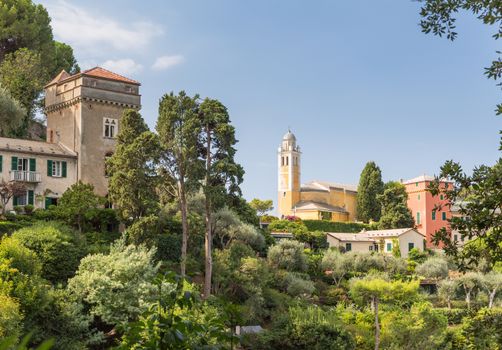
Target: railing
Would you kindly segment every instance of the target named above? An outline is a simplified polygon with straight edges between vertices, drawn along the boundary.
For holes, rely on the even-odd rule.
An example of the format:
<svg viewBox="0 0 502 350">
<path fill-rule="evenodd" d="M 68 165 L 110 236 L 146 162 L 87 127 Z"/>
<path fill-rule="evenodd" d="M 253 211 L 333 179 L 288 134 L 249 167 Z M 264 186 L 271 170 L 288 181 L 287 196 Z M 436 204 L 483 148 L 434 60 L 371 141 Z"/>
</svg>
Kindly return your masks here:
<svg viewBox="0 0 502 350">
<path fill-rule="evenodd" d="M 21 171 L 14 170 L 10 171 L 10 179 L 11 181 L 30 182 L 41 182 L 41 174 L 37 172 L 27 171 Z"/>
</svg>

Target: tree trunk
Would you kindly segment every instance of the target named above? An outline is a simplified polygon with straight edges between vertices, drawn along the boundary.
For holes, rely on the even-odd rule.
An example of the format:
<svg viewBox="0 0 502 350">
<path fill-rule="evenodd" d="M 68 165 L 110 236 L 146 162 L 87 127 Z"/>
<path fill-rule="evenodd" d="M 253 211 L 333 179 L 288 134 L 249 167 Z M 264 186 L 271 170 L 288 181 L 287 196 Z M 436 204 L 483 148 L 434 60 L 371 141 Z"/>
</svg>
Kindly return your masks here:
<svg viewBox="0 0 502 350">
<path fill-rule="evenodd" d="M 449 310 L 451 310 L 451 300 L 449 299 L 447 299 L 447 305 Z"/>
<path fill-rule="evenodd" d="M 379 322 L 378 309 L 379 301 L 377 297 L 373 297 L 372 300 L 374 306 L 375 322 L 375 350 L 379 350 L 380 336 L 380 329 Z"/>
<path fill-rule="evenodd" d="M 189 232 L 188 232 L 187 207 L 184 178 L 182 175 L 178 184 L 179 188 L 180 204 L 182 224 L 182 239 L 181 256 L 180 273 L 182 278 L 184 278 L 186 274 L 187 249 L 188 239 Z"/>
<path fill-rule="evenodd" d="M 467 304 L 467 308 L 470 309 L 471 293 L 471 291 L 466 291 L 466 299 L 465 299 Z"/>
<path fill-rule="evenodd" d="M 492 290 L 489 294 L 489 303 L 488 308 L 492 309 L 491 308 L 493 307 L 494 301 L 496 295 L 497 289 Z"/>
<path fill-rule="evenodd" d="M 205 239 L 205 270 L 204 293 L 204 298 L 208 298 L 211 293 L 212 271 L 212 240 L 211 217 L 211 208 L 210 201 L 211 199 L 207 189 L 208 189 L 210 182 L 211 154 L 211 139 L 209 125 L 206 125 L 207 144 L 206 145 L 206 167 L 205 184 L 206 188 L 205 199 L 205 222 L 206 226 Z"/>
</svg>

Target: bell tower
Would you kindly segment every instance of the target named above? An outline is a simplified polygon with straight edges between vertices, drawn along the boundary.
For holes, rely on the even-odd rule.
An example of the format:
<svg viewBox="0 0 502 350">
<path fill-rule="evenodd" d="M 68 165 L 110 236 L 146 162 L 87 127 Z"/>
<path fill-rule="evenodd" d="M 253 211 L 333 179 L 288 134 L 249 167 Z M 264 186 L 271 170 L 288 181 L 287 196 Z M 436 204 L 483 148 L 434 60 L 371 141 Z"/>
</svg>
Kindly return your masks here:
<svg viewBox="0 0 502 350">
<path fill-rule="evenodd" d="M 294 205 L 300 201 L 300 177 L 301 155 L 300 148 L 296 143 L 296 137 L 289 129 L 282 139 L 281 145 L 278 150 L 278 208 L 280 216 L 294 215 L 293 209 Z"/>
</svg>

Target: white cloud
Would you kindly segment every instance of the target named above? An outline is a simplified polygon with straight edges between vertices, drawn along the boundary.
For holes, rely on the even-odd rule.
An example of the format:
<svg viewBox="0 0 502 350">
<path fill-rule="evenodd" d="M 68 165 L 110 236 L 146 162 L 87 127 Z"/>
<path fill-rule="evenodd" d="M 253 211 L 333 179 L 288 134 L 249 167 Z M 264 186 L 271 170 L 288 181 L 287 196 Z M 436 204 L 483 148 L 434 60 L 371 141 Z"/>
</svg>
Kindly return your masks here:
<svg viewBox="0 0 502 350">
<path fill-rule="evenodd" d="M 164 56 L 158 57 L 152 66 L 152 69 L 157 70 L 165 70 L 170 68 L 183 62 L 185 58 L 181 55 L 166 55 Z"/>
<path fill-rule="evenodd" d="M 104 68 L 117 73 L 125 75 L 130 75 L 139 72 L 143 69 L 143 66 L 132 59 L 121 59 L 117 60 L 108 60 L 100 65 Z"/>
<path fill-rule="evenodd" d="M 96 50 L 109 47 L 118 50 L 133 50 L 142 48 L 149 44 L 153 38 L 162 34 L 163 32 L 162 28 L 157 24 L 150 22 L 119 23 L 115 19 L 96 13 L 91 13 L 81 7 L 69 3 L 63 0 L 55 2 L 48 1 L 45 5 L 48 9 L 52 20 L 52 26 L 56 38 L 73 46 L 85 50 Z"/>
</svg>

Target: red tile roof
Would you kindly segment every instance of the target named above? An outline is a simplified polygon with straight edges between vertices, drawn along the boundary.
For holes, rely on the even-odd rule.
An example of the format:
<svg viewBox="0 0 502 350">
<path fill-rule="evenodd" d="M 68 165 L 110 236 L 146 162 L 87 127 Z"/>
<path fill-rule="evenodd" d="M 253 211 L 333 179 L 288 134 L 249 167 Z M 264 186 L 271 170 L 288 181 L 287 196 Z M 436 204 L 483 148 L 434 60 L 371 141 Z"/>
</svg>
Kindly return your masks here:
<svg viewBox="0 0 502 350">
<path fill-rule="evenodd" d="M 46 87 L 57 83 L 70 77 L 72 76 L 64 70 L 62 70 L 54 79 L 47 84 L 46 83 Z"/>
<path fill-rule="evenodd" d="M 128 78 L 110 71 L 100 67 L 94 67 L 81 73 L 82 75 L 91 76 L 95 77 L 108 79 L 111 80 L 120 81 L 132 84 L 140 85 L 140 83 L 139 82 Z"/>
</svg>

